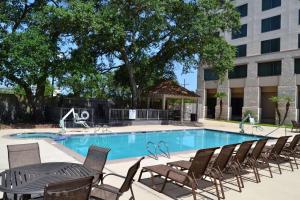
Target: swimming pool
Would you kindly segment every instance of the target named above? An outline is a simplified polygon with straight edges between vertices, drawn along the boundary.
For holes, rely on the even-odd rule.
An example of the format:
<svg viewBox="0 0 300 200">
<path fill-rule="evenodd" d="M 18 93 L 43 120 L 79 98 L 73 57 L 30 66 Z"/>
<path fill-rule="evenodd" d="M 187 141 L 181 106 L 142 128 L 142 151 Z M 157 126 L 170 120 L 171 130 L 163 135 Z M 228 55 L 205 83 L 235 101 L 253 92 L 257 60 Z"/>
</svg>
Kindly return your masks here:
<svg viewBox="0 0 300 200">
<path fill-rule="evenodd" d="M 198 129 L 194 130 L 187 130 L 165 131 L 141 132 L 128 133 L 110 134 L 96 134 L 74 135 L 70 135 L 62 140 L 58 140 L 57 142 L 67 147 L 84 156 L 86 156 L 89 146 L 95 145 L 112 149 L 109 153 L 108 158 L 110 160 L 135 157 L 147 155 L 149 154 L 146 147 L 148 141 L 150 141 L 156 144 L 161 140 L 166 142 L 171 153 L 176 152 L 193 150 L 223 146 L 229 144 L 240 143 L 244 141 L 255 140 L 261 139 L 263 137 L 252 135 L 241 134 L 205 129 Z"/>
</svg>

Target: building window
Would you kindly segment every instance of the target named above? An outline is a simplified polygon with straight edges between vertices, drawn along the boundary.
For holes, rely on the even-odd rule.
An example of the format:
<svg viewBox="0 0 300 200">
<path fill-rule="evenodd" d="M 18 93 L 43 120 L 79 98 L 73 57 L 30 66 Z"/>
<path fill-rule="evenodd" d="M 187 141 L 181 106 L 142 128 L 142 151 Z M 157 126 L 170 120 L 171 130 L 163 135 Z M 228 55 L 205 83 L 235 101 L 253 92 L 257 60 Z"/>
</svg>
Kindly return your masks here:
<svg viewBox="0 0 300 200">
<path fill-rule="evenodd" d="M 300 48 L 300 34 L 298 34 L 298 48 Z"/>
<path fill-rule="evenodd" d="M 281 0 L 262 0 L 262 11 L 268 10 L 273 8 L 281 6 Z"/>
<path fill-rule="evenodd" d="M 246 4 L 236 7 L 237 12 L 241 13 L 240 14 L 240 17 L 244 17 L 248 15 L 248 4 Z"/>
<path fill-rule="evenodd" d="M 240 45 L 236 47 L 236 57 L 245 57 L 247 54 L 247 45 L 246 44 L 244 45 Z"/>
<path fill-rule="evenodd" d="M 247 65 L 237 65 L 239 66 L 235 66 L 233 70 L 228 73 L 228 77 L 229 79 L 242 78 L 246 78 L 247 76 Z"/>
<path fill-rule="evenodd" d="M 300 58 L 298 58 L 294 60 L 294 70 L 295 74 L 300 74 Z"/>
<path fill-rule="evenodd" d="M 300 10 L 297 12 L 299 12 L 298 15 L 298 24 L 300 24 Z"/>
<path fill-rule="evenodd" d="M 211 69 L 204 69 L 204 79 L 205 81 L 214 80 L 218 80 L 218 77 L 216 73 Z"/>
<path fill-rule="evenodd" d="M 267 76 L 276 76 L 281 75 L 281 61 L 276 61 L 272 62 L 268 62 L 262 63 L 258 63 L 258 76 L 262 77 Z"/>
<path fill-rule="evenodd" d="M 267 40 L 263 41 L 261 41 L 261 54 L 272 53 L 272 52 L 276 52 L 280 51 L 280 38 L 276 38 L 276 39 Z"/>
<path fill-rule="evenodd" d="M 271 31 L 280 29 L 281 27 L 281 15 L 277 15 L 279 16 L 276 16 L 268 18 L 262 20 L 261 25 L 261 31 L 262 33 Z"/>
<path fill-rule="evenodd" d="M 232 39 L 236 39 L 244 37 L 248 36 L 247 35 L 247 24 L 243 24 L 240 29 L 241 30 L 233 31 L 232 34 Z"/>
</svg>

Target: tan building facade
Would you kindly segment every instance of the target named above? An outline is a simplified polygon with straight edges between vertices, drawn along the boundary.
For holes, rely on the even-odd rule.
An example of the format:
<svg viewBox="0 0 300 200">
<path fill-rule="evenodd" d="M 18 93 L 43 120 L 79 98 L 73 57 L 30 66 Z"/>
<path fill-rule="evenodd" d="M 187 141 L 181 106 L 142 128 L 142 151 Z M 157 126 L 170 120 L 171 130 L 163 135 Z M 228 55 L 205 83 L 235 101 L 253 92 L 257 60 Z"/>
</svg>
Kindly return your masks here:
<svg viewBox="0 0 300 200">
<path fill-rule="evenodd" d="M 290 123 L 291 120 L 299 120 L 300 90 L 300 0 L 236 0 L 231 2 L 233 2 L 237 9 L 241 14 L 241 28 L 239 32 L 233 33 L 225 33 L 224 36 L 229 43 L 237 47 L 237 58 L 235 62 L 236 65 L 233 71 L 229 72 L 225 80 L 221 84 L 216 78 L 212 70 L 205 66 L 200 66 L 198 71 L 197 92 L 201 97 L 201 101 L 200 118 L 216 118 L 219 112 L 219 104 L 214 96 L 218 92 L 225 92 L 226 96 L 223 100 L 223 107 L 222 118 L 228 120 L 241 120 L 244 112 L 252 112 L 258 121 L 266 123 L 275 123 L 276 118 L 275 105 L 270 101 L 270 97 L 275 96 L 289 96 L 292 100 L 286 123 Z M 283 116 L 285 109 L 285 103 L 281 103 L 279 107 Z"/>
</svg>

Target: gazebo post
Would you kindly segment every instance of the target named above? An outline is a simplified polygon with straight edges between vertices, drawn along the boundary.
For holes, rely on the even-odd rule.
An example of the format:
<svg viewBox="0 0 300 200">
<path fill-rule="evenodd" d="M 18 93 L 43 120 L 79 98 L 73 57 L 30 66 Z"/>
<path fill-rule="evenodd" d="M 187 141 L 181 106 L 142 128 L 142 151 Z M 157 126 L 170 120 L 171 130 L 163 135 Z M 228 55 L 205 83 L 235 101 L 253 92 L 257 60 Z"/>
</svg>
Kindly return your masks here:
<svg viewBox="0 0 300 200">
<path fill-rule="evenodd" d="M 183 113 L 184 109 L 184 98 L 181 98 L 181 123 L 183 123 L 183 119 L 184 115 Z"/>
<path fill-rule="evenodd" d="M 163 93 L 162 100 L 162 110 L 165 110 L 166 102 L 166 97 Z"/>
</svg>

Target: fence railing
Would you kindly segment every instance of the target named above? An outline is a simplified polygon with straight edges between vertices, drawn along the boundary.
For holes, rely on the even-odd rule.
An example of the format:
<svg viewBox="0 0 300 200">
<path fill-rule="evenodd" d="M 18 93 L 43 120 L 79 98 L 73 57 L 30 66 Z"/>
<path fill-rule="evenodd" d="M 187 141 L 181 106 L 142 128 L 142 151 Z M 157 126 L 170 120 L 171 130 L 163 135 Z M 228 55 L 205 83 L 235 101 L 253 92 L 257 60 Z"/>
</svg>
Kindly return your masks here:
<svg viewBox="0 0 300 200">
<path fill-rule="evenodd" d="M 168 110 L 152 109 L 134 109 L 135 111 L 135 120 L 168 120 L 171 118 L 169 117 L 173 115 L 173 112 Z M 112 120 L 129 120 L 133 118 L 130 118 L 130 110 L 132 109 L 110 109 L 109 112 L 109 119 Z"/>
</svg>

